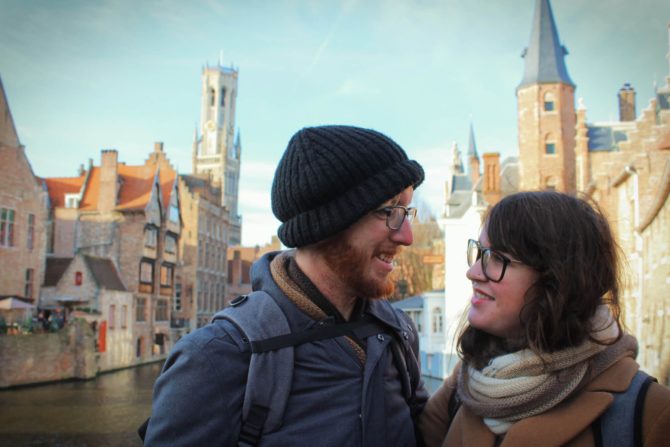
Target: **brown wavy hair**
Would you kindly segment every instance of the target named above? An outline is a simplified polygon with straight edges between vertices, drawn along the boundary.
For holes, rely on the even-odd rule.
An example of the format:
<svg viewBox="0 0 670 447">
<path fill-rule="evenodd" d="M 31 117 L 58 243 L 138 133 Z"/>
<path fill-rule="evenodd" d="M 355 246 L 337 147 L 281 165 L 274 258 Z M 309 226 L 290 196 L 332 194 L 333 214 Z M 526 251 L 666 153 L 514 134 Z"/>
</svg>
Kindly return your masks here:
<svg viewBox="0 0 670 447">
<path fill-rule="evenodd" d="M 591 327 L 589 323 L 599 305 L 608 304 L 616 323 L 621 330 L 621 310 L 619 302 L 620 278 L 619 271 L 620 249 L 613 236 L 608 222 L 597 204 L 588 199 L 551 191 L 517 193 L 504 198 L 489 210 L 483 220 L 492 248 L 507 253 L 539 272 L 539 278 L 527 291 L 520 315 L 523 334 L 521 339 L 513 342 L 499 338 L 465 324 L 458 340 L 459 353 L 466 362 L 480 369 L 494 356 L 522 348 L 528 348 L 537 353 L 549 353 L 565 348 L 577 346 L 590 337 Z"/>
</svg>

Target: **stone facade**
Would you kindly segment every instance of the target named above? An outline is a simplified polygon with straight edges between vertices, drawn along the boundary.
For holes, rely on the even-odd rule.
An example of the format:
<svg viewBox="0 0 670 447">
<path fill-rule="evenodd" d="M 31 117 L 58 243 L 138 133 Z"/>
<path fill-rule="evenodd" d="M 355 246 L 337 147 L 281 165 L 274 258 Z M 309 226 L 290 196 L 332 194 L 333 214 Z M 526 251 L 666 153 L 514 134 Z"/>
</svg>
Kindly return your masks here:
<svg viewBox="0 0 670 447">
<path fill-rule="evenodd" d="M 225 306 L 225 298 L 227 294 L 227 281 L 226 254 L 230 228 L 229 214 L 226 208 L 220 205 L 220 188 L 213 186 L 206 178 L 194 176 L 182 175 L 180 179 L 180 195 L 182 206 L 182 214 L 184 225 L 180 248 L 183 255 L 183 287 L 181 309 L 175 311 L 175 317 L 187 322 L 186 332 L 208 324 L 214 314 Z"/>
<path fill-rule="evenodd" d="M 82 320 L 76 320 L 57 333 L 36 334 L 29 336 L 8 336 L 0 337 L 0 388 L 70 379 L 89 379 L 95 377 L 97 369 L 95 346 L 95 335 L 89 324 Z"/>
<path fill-rule="evenodd" d="M 19 141 L 1 81 L 0 82 L 0 164 L 2 171 L 0 178 L 0 267 L 0 295 L 11 295 L 37 301 L 41 284 L 44 276 L 44 266 L 46 246 L 47 196 L 41 182 L 34 174 L 23 147 Z"/>
</svg>

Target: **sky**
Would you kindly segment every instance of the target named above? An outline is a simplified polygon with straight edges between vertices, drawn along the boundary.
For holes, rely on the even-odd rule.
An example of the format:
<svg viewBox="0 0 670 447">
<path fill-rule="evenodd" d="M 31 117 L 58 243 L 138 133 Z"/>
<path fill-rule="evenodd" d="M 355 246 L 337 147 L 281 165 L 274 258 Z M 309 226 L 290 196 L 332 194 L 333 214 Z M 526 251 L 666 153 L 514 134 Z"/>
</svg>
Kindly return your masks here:
<svg viewBox="0 0 670 447">
<path fill-rule="evenodd" d="M 279 223 L 271 213 L 269 192 L 274 170 L 291 136 L 302 127 L 323 124 L 348 124 L 377 129 L 395 140 L 426 169 L 426 181 L 415 193 L 415 203 L 439 217 L 444 199 L 444 188 L 453 142 L 466 153 L 471 122 L 474 127 L 478 153 L 499 152 L 502 158 L 517 155 L 516 88 L 523 75 L 522 51 L 528 45 L 535 0 L 306 1 L 302 0 L 249 1 L 179 0 L 146 1 L 0 0 L 0 74 L 18 133 L 36 175 L 43 177 L 75 176 L 80 165 L 99 164 L 101 149 L 117 148 L 121 162 L 141 165 L 158 140 L 179 173 L 190 173 L 194 129 L 199 125 L 202 67 L 219 63 L 239 69 L 236 124 L 242 139 L 242 161 L 239 202 L 243 221 L 242 244 L 253 245 L 269 242 Z M 617 91 L 628 81 L 637 91 L 637 114 L 647 107 L 656 83 L 662 87 L 668 74 L 669 0 L 553 0 L 552 6 L 561 42 L 567 47 L 566 66 L 577 87 L 575 98 L 583 98 L 589 123 L 618 120 Z"/>
</svg>

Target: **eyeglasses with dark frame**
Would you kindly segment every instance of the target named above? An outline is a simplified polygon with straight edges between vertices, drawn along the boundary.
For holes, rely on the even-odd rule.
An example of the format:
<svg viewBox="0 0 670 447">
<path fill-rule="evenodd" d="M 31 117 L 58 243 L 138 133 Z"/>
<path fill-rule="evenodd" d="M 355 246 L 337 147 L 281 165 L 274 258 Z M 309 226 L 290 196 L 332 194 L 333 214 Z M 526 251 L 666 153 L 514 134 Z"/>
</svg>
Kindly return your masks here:
<svg viewBox="0 0 670 447">
<path fill-rule="evenodd" d="M 386 224 L 388 228 L 395 231 L 400 229 L 406 217 L 410 223 L 417 216 L 417 209 L 413 207 L 406 207 L 399 205 L 395 205 L 391 206 L 386 206 L 375 210 L 372 212 L 379 214 L 384 214 L 386 217 Z"/>
<path fill-rule="evenodd" d="M 500 282 L 504 277 L 507 267 L 511 263 L 516 263 L 523 264 L 523 261 L 514 260 L 490 248 L 484 248 L 477 240 L 469 239 L 467 249 L 467 261 L 469 266 L 475 264 L 477 260 L 481 259 L 482 271 L 485 277 L 492 282 Z"/>
</svg>

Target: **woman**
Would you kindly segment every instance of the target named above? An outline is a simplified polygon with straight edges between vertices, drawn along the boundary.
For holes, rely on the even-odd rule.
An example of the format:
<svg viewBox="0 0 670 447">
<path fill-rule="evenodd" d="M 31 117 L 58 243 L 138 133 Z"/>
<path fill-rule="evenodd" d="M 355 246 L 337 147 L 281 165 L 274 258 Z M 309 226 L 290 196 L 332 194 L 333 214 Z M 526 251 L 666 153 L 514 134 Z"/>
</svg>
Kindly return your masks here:
<svg viewBox="0 0 670 447">
<path fill-rule="evenodd" d="M 670 446 L 670 389 L 647 380 L 648 376 L 638 373 L 636 339 L 623 331 L 620 318 L 618 249 L 606 220 L 600 212 L 584 200 L 556 192 L 523 192 L 504 198 L 488 212 L 478 241 L 469 240 L 467 277 L 472 282 L 473 292 L 465 326 L 458 339 L 459 354 L 462 360 L 442 386 L 429 400 L 421 420 L 421 429 L 428 446 L 566 446 L 633 445 L 636 433 L 644 446 Z M 634 423 L 636 402 L 641 419 Z"/>
</svg>

